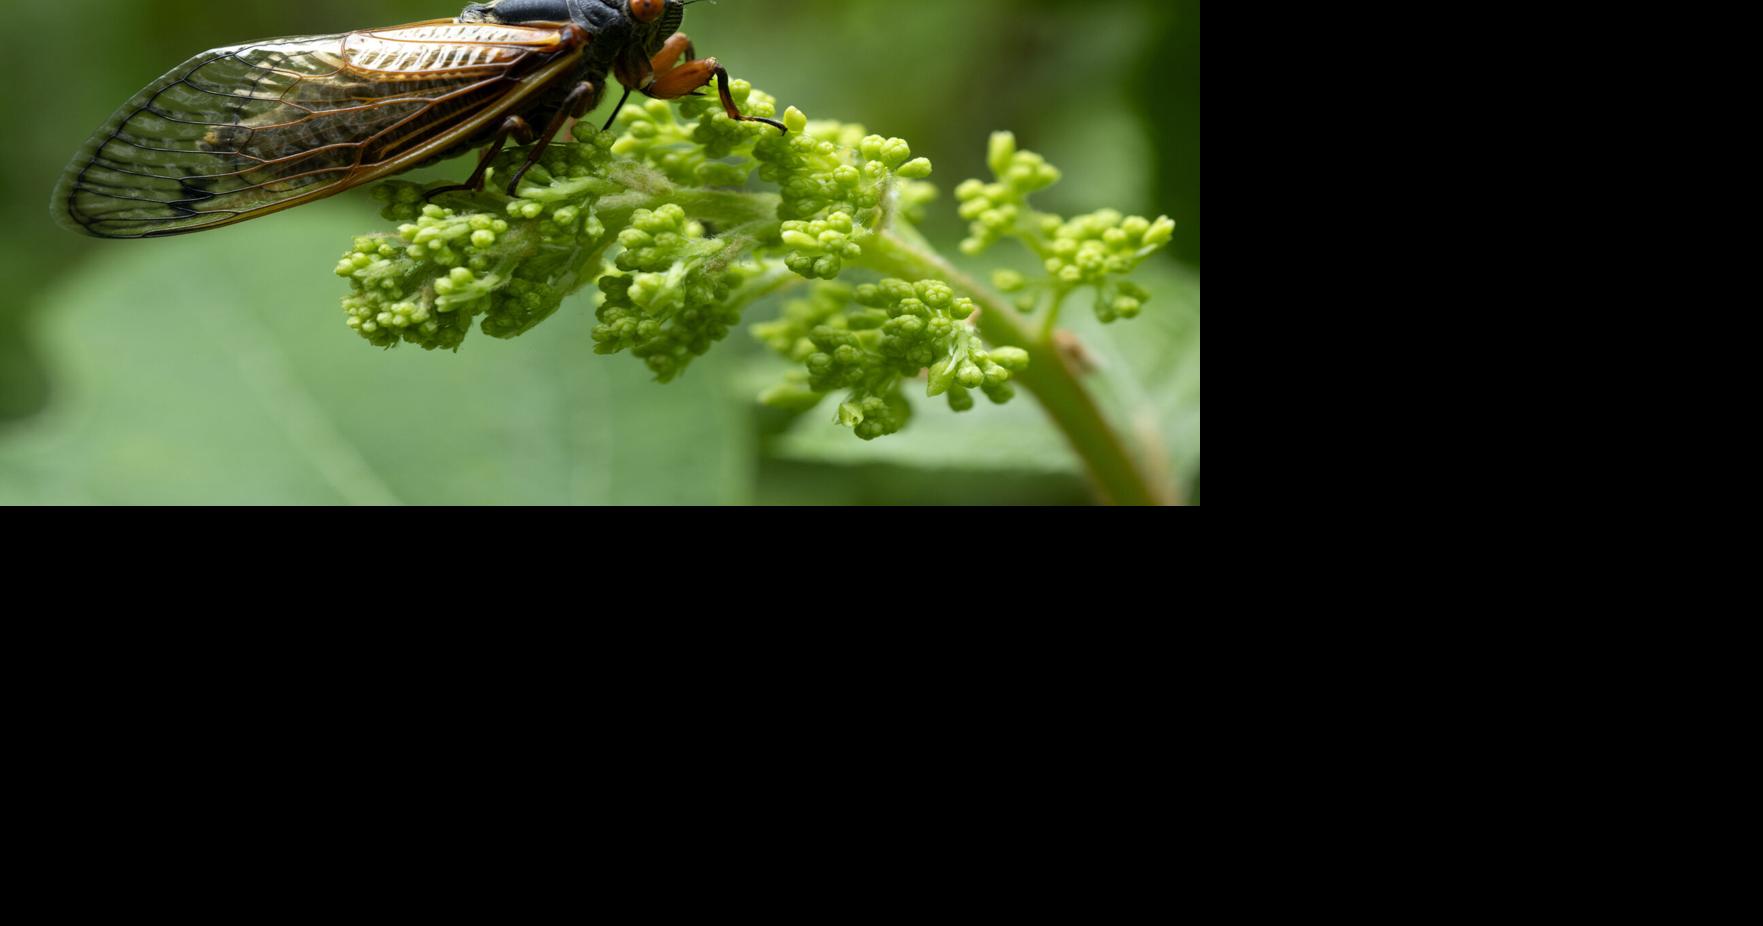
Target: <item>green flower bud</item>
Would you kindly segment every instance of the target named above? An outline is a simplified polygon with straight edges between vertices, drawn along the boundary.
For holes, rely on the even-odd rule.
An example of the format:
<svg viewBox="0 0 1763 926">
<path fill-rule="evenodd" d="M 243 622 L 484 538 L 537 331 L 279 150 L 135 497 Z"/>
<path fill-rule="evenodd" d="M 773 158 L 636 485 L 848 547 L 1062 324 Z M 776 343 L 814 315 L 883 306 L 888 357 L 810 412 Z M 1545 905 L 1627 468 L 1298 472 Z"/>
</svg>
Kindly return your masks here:
<svg viewBox="0 0 1763 926">
<path fill-rule="evenodd" d="M 1007 382 L 1002 382 L 995 384 L 987 384 L 983 390 L 990 401 L 998 405 L 1006 404 L 1014 399 L 1016 394 L 1015 388 Z"/>
<path fill-rule="evenodd" d="M 895 176 L 907 180 L 922 180 L 931 176 L 934 170 L 931 160 L 924 158 L 917 158 L 904 164 L 895 172 Z"/>
<path fill-rule="evenodd" d="M 1013 133 L 999 131 L 991 136 L 988 158 L 988 164 L 994 174 L 1000 177 L 1008 173 L 1017 153 L 1017 142 Z"/>
<path fill-rule="evenodd" d="M 1006 370 L 1013 372 L 1021 372 L 1027 369 L 1030 363 L 1030 356 L 1026 350 L 1012 347 L 995 349 L 991 353 L 991 359 Z"/>
</svg>

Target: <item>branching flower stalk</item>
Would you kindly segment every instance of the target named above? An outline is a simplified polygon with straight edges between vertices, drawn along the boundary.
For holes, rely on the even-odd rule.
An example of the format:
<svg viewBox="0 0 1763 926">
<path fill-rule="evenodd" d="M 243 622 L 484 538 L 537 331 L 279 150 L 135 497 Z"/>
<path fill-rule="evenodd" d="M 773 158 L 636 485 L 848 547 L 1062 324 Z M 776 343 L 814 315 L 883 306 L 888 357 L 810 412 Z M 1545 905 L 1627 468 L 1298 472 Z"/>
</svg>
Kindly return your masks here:
<svg viewBox="0 0 1763 926">
<path fill-rule="evenodd" d="M 597 291 L 592 349 L 601 354 L 630 353 L 664 383 L 674 380 L 739 327 L 753 304 L 797 286 L 807 289 L 773 320 L 751 324 L 752 334 L 798 369 L 760 398 L 769 405 L 804 413 L 836 397 L 834 420 L 867 441 L 897 433 L 909 424 L 908 388 L 920 388 L 958 413 L 1013 399 L 1020 385 L 1036 396 L 1084 459 L 1105 502 L 1152 505 L 1164 501 L 1053 342 L 1059 314 L 1075 292 L 1094 290 L 1096 315 L 1105 323 L 1138 316 L 1151 296 L 1128 276 L 1170 240 L 1175 224 L 1103 211 L 1070 219 L 1034 210 L 1029 197 L 1059 181 L 1059 171 L 1003 133 L 991 142 L 992 181 L 969 180 L 957 189 L 961 213 L 972 225 L 962 251 L 977 257 L 1002 240 L 1019 241 L 1042 262 L 1044 277 L 999 270 L 988 288 L 962 273 L 925 241 L 914 226 L 937 196 L 929 164 L 900 139 L 870 135 L 861 125 L 811 121 L 793 107 L 781 116 L 790 133 L 730 119 L 706 99 L 674 105 L 657 101 L 625 109 L 613 130 L 553 145 L 511 198 L 496 183 L 524 161 L 524 149 L 501 154 L 482 193 L 444 193 L 429 203 L 419 185 L 394 180 L 375 190 L 395 231 L 358 238 L 335 270 L 352 286 L 343 303 L 349 327 L 374 346 L 458 350 L 474 327 L 497 339 L 524 335 L 555 314 L 570 295 L 591 287 Z M 775 99 L 736 81 L 735 99 L 747 115 L 777 117 Z"/>
</svg>

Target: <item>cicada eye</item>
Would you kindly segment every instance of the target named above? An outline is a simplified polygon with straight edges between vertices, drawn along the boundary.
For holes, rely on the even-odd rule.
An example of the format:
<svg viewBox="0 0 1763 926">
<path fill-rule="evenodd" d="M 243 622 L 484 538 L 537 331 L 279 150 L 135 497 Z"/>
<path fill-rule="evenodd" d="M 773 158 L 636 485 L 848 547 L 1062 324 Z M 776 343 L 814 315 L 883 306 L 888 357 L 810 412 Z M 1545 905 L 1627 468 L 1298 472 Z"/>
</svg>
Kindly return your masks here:
<svg viewBox="0 0 1763 926">
<path fill-rule="evenodd" d="M 661 17 L 665 10 L 665 0 L 630 0 L 630 8 L 632 16 L 639 21 L 645 23 L 652 23 Z"/>
</svg>

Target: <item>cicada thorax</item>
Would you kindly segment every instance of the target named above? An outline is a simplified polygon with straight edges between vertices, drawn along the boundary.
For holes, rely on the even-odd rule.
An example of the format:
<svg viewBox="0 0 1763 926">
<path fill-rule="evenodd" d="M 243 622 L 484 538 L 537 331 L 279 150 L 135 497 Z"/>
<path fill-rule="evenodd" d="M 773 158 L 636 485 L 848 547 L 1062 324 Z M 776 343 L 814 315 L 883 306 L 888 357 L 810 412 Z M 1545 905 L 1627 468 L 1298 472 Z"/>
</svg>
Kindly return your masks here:
<svg viewBox="0 0 1763 926">
<path fill-rule="evenodd" d="M 651 56 L 659 52 L 666 40 L 682 28 L 686 4 L 677 0 L 491 0 L 469 5 L 460 16 L 460 21 L 514 24 L 559 21 L 574 22 L 592 36 L 592 43 L 585 55 L 582 78 L 599 84 L 624 59 Z M 653 8 L 652 19 L 639 14 L 638 4 Z"/>
</svg>

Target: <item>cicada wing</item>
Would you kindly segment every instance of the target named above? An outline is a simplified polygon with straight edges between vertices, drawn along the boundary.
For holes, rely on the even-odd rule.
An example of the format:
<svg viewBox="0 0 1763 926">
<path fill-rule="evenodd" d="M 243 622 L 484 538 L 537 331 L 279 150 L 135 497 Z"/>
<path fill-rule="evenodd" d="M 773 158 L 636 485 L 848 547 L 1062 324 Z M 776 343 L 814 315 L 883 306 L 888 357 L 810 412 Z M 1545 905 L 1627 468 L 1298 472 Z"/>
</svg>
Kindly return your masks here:
<svg viewBox="0 0 1763 926">
<path fill-rule="evenodd" d="M 155 237 L 193 232 L 233 224 L 340 192 L 453 152 L 574 70 L 581 51 L 575 33 L 561 26 L 512 26 L 445 20 L 350 34 L 288 38 L 208 51 L 162 77 L 127 103 L 88 141 L 63 173 L 52 206 L 62 224 L 81 233 L 113 238 Z"/>
</svg>

